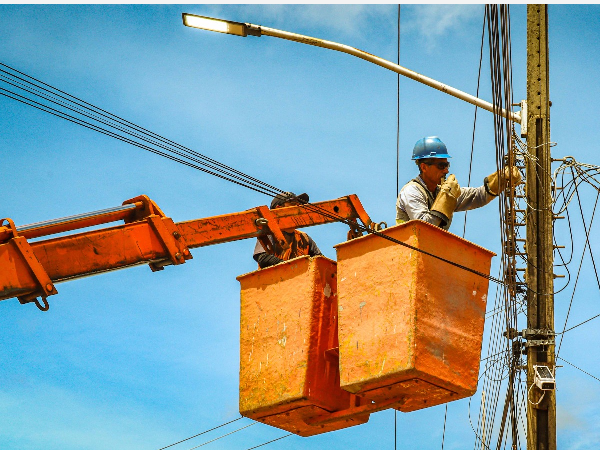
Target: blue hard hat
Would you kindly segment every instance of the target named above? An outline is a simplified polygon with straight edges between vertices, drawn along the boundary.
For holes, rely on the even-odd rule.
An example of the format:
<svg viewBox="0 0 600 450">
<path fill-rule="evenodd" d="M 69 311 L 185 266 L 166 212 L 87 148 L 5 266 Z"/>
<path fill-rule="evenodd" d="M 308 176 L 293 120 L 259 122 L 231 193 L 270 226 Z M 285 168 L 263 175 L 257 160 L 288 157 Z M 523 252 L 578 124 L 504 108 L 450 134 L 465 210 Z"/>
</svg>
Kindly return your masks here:
<svg viewBox="0 0 600 450">
<path fill-rule="evenodd" d="M 414 145 L 412 160 L 415 160 L 429 158 L 451 158 L 447 151 L 445 144 L 436 136 L 431 136 L 423 138 L 416 142 L 415 147 Z"/>
</svg>

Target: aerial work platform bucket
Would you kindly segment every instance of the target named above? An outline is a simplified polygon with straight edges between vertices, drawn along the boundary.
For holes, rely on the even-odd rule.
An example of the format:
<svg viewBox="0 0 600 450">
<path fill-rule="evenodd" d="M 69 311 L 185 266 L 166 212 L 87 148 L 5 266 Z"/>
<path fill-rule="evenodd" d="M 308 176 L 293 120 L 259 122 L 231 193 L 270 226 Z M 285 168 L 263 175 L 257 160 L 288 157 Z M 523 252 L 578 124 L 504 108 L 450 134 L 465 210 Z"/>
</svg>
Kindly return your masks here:
<svg viewBox="0 0 600 450">
<path fill-rule="evenodd" d="M 366 423 L 370 415 L 365 410 L 372 402 L 340 389 L 337 329 L 337 286 L 336 263 L 324 257 L 310 258 L 306 256 L 237 277 L 241 286 L 240 368 L 240 387 L 239 408 L 242 415 L 302 436 L 308 436 Z"/>
<path fill-rule="evenodd" d="M 341 388 L 376 402 L 397 401 L 389 406 L 405 412 L 412 411 L 470 396 L 476 393 L 488 288 L 488 279 L 374 234 L 336 245 L 338 264 L 339 341 Z M 381 233 L 417 248 L 487 275 L 494 253 L 430 224 L 420 221 L 411 221 L 385 230 Z"/>
</svg>

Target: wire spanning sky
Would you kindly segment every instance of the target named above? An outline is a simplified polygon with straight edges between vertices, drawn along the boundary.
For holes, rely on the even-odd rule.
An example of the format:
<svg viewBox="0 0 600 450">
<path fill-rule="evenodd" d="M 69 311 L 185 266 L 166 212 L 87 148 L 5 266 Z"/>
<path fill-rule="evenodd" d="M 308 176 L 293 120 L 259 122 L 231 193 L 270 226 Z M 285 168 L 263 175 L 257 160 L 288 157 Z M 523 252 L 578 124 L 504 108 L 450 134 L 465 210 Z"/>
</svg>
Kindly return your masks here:
<svg viewBox="0 0 600 450">
<path fill-rule="evenodd" d="M 395 62 L 397 55 L 397 5 L 87 5 L 0 5 L 0 61 L 102 108 L 270 184 L 298 193 L 308 192 L 314 202 L 356 193 L 373 220 L 394 223 L 396 187 L 396 74 L 347 55 L 267 37 L 238 38 L 183 27 L 181 12 L 255 23 L 348 44 Z M 157 449 L 238 417 L 239 285 L 234 277 L 255 269 L 252 240 L 193 250 L 194 260 L 154 274 L 145 266 L 56 285 L 60 294 L 50 297 L 47 314 L 14 299 L 1 302 L 0 449 Z M 269 197 L 210 176 L 0 96 L 0 147 L 3 192 L 0 217 L 10 217 L 19 225 L 111 207 L 140 194 L 149 195 L 175 222 L 238 211 L 270 203 Z M 598 165 L 599 34 L 597 5 L 549 6 L 553 156 L 571 155 L 579 161 Z M 476 89 L 483 11 L 483 5 L 402 5 L 400 64 L 474 95 Z M 407 79 L 400 79 L 400 186 L 416 174 L 410 156 L 415 140 L 435 134 L 447 144 L 459 184 L 467 181 L 474 107 Z M 600 382 L 566 364 L 557 374 L 559 449 L 593 449 L 600 440 Z M 290 437 L 263 447 L 274 449 L 322 448 L 337 449 L 394 448 L 394 413 L 390 410 L 373 414 L 368 424 L 311 438 Z M 444 406 L 398 415 L 398 448 L 441 448 Z M 559 356 L 600 378 L 600 357 L 594 350 L 600 322 L 593 321 L 566 334 Z M 496 166 L 491 114 L 478 111 L 472 181 L 478 185 Z M 511 6 L 514 102 L 525 98 L 525 5 Z M 500 254 L 496 203 L 468 214 L 466 238 Z M 569 326 L 600 313 L 600 295 L 587 258 L 569 316 Z M 464 448 L 474 444 L 466 399 L 449 404 L 444 449 Z M 260 423 L 206 446 L 230 450 L 246 449 L 287 434 Z M 307 230 L 328 258 L 335 258 L 334 245 L 345 240 L 346 226 L 336 223 Z M 187 449 L 251 423 L 246 419 L 172 448 Z M 556 298 L 556 329 L 561 331 L 572 291 L 570 286 Z M 490 101 L 488 49 L 484 48 L 481 97 Z M 578 264 L 584 243 L 582 227 L 575 228 L 574 264 Z M 596 191 L 584 191 L 583 207 L 588 225 Z M 565 225 L 559 224 L 556 243 L 570 247 L 570 238 Z M 462 235 L 463 214 L 456 215 L 451 231 Z M 598 235 L 592 227 L 590 246 L 598 249 Z M 497 276 L 497 260 L 491 274 Z"/>
</svg>

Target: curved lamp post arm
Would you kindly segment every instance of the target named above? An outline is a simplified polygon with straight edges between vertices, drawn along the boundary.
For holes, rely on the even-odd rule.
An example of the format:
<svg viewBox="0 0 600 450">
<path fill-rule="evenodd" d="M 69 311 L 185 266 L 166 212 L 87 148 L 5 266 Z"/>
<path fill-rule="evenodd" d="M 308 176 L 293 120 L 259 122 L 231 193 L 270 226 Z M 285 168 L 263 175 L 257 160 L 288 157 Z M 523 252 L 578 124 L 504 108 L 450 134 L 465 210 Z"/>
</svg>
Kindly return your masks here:
<svg viewBox="0 0 600 450">
<path fill-rule="evenodd" d="M 503 109 L 479 98 L 459 90 L 384 59 L 350 46 L 334 42 L 249 23 L 235 22 L 183 13 L 183 24 L 192 27 L 246 37 L 248 35 L 258 36 L 265 35 L 329 49 L 352 55 L 392 71 L 467 102 L 478 107 L 507 118 L 512 121 L 521 124 L 522 120 L 521 114 Z"/>
</svg>

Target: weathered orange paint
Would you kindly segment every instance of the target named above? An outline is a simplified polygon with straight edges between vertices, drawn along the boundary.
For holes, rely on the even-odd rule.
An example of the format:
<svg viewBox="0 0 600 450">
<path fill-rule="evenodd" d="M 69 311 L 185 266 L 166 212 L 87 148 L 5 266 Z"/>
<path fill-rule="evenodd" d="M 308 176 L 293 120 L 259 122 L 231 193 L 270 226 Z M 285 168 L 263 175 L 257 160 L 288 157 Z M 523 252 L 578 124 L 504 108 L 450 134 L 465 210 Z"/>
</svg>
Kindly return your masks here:
<svg viewBox="0 0 600 450">
<path fill-rule="evenodd" d="M 237 240 L 256 237 L 269 233 L 269 226 L 260 227 L 256 225 L 256 220 L 262 218 L 257 207 L 246 211 L 176 223 L 191 249 L 199 247 Z M 339 218 L 352 220 L 359 218 L 365 226 L 370 226 L 372 222 L 365 212 L 357 196 L 353 194 L 338 199 L 312 203 L 306 206 L 294 206 L 277 208 L 270 211 L 277 223 L 277 227 L 281 230 L 289 232 L 299 228 L 335 222 Z M 355 209 L 355 205 L 360 206 L 360 210 Z"/>
<path fill-rule="evenodd" d="M 338 264 L 339 337 L 341 388 L 376 402 L 398 400 L 392 407 L 403 411 L 412 411 L 473 395 L 476 391 L 488 288 L 488 279 L 375 235 L 370 235 L 336 245 Z M 488 275 L 494 253 L 423 221 L 411 221 L 382 231 L 385 235 Z"/>
<path fill-rule="evenodd" d="M 42 279 L 57 282 L 145 263 L 156 269 L 169 264 L 181 264 L 192 257 L 189 249 L 264 235 L 275 229 L 290 231 L 297 228 L 334 222 L 333 215 L 352 220 L 360 218 L 367 227 L 372 224 L 355 194 L 343 198 L 316 203 L 311 205 L 280 208 L 270 211 L 271 222 L 264 226 L 256 221 L 262 218 L 257 208 L 246 211 L 176 223 L 166 216 L 154 202 L 144 195 L 128 200 L 123 204 L 135 204 L 136 208 L 132 211 L 97 215 L 52 226 L 45 226 L 18 234 L 15 226 L 1 226 L 4 221 L 0 222 L 0 300 L 17 296 L 24 298 L 44 296 L 57 292 L 53 289 L 49 291 L 39 284 Z M 31 248 L 31 258 L 24 258 L 13 238 L 37 237 L 55 232 L 70 231 L 123 218 L 126 224 L 33 242 L 29 244 Z M 33 265 L 37 266 L 41 265 L 36 276 Z"/>
<path fill-rule="evenodd" d="M 369 414 L 364 412 L 364 407 L 371 403 L 340 388 L 337 348 L 337 282 L 335 262 L 321 256 L 312 258 L 306 256 L 237 277 L 241 285 L 240 368 L 240 413 L 245 416 L 305 437 L 368 422 Z"/>
<path fill-rule="evenodd" d="M 122 220 L 128 221 L 131 216 L 135 215 L 135 211 L 127 210 L 129 211 L 121 211 L 100 213 L 91 217 L 88 217 L 74 221 L 67 221 L 56 224 L 49 224 L 41 223 L 36 227 L 26 231 L 19 232 L 19 235 L 28 239 L 71 231 L 78 229 L 89 227 Z M 0 242 L 10 239 L 13 233 L 9 227 L 5 226 L 0 226 Z M 135 205 L 138 209 L 144 206 L 142 202 L 136 202 Z"/>
</svg>

